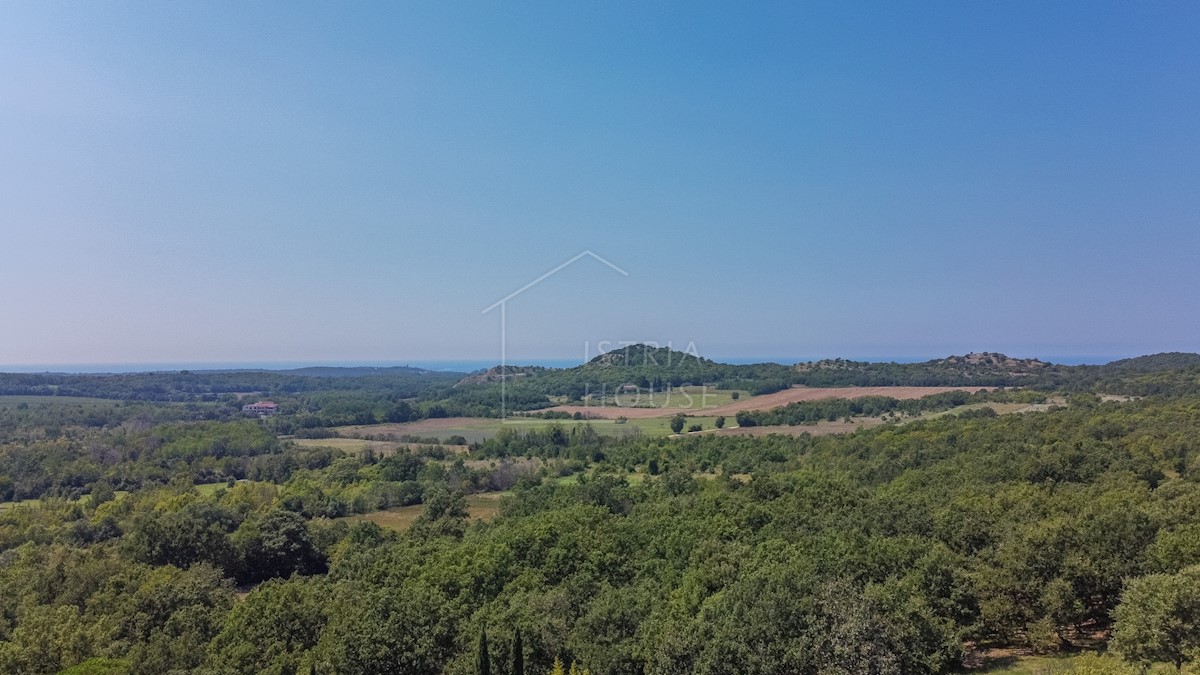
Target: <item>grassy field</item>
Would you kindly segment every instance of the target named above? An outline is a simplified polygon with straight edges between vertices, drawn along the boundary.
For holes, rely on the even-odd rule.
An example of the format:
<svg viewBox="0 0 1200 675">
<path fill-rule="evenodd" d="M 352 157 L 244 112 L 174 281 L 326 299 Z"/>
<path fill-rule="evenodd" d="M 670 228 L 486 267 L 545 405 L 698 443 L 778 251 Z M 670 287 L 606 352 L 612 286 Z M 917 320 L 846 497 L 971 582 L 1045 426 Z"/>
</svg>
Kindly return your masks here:
<svg viewBox="0 0 1200 675">
<path fill-rule="evenodd" d="M 28 406 L 45 405 L 70 405 L 93 404 L 103 404 L 116 405 L 118 401 L 100 398 L 63 396 L 0 396 L 0 408 L 11 408 L 24 404 Z"/>
<path fill-rule="evenodd" d="M 405 436 L 411 436 L 423 438 L 436 438 L 442 441 L 452 436 L 461 436 L 469 442 L 478 442 L 494 436 L 498 432 L 501 419 L 458 417 L 456 418 L 435 418 L 406 423 L 393 423 L 339 427 L 336 431 L 344 438 L 389 439 L 394 442 Z M 320 444 L 313 441 L 314 446 Z M 318 439 L 324 441 L 330 439 Z"/>
<path fill-rule="evenodd" d="M 966 674 L 995 675 L 1026 675 L 1109 674 L 1176 675 L 1175 665 L 1160 663 L 1144 672 L 1116 656 L 1096 651 L 1080 651 L 1039 656 L 1027 655 L 1023 653 L 1006 653 L 1014 650 L 993 650 L 983 655 L 975 655 L 983 658 L 983 663 L 959 672 Z M 1179 672 L 1183 675 L 1200 675 L 1200 671 L 1185 667 Z"/>
<path fill-rule="evenodd" d="M 296 439 L 297 444 L 313 447 L 317 446 L 336 447 L 353 452 L 361 451 L 367 442 L 357 437 L 391 437 L 397 439 L 404 435 L 443 439 L 455 435 L 461 436 L 471 443 L 493 438 L 504 428 L 538 430 L 557 425 L 568 429 L 588 424 L 600 434 L 616 437 L 640 433 L 652 437 L 672 436 L 669 417 L 647 417 L 626 419 L 550 420 L 538 418 L 511 417 L 504 420 L 489 418 L 440 418 L 400 424 L 365 425 L 339 428 L 342 439 Z M 717 433 L 724 435 L 765 435 L 770 433 L 823 435 L 849 432 L 861 427 L 871 427 L 885 423 L 881 418 L 856 418 L 851 422 L 821 422 L 815 425 L 755 427 L 738 429 L 732 416 L 726 416 L 726 429 L 716 432 L 714 416 L 688 415 L 684 428 L 700 423 L 704 433 Z M 987 403 L 961 407 L 948 411 L 923 415 L 913 419 L 928 418 L 983 407 L 991 407 L 1001 414 L 1035 411 L 1048 407 L 1027 404 Z"/>
<path fill-rule="evenodd" d="M 194 486 L 201 495 L 207 496 L 211 496 L 219 490 L 221 489 L 228 488 L 227 483 L 223 482 L 217 482 L 219 483 L 199 484 Z"/>
<path fill-rule="evenodd" d="M 879 426 L 885 423 L 881 418 L 854 418 L 851 422 L 837 421 L 832 422 L 823 421 L 810 425 L 770 425 L 746 427 L 727 427 L 718 431 L 706 432 L 721 435 L 763 436 L 778 434 L 792 436 L 810 435 L 815 436 L 850 433 L 862 428 L 869 428 Z"/>
<path fill-rule="evenodd" d="M 375 523 L 379 526 L 397 531 L 403 531 L 409 529 L 424 510 L 424 505 L 413 505 L 369 513 L 346 516 L 345 520 L 352 522 L 366 521 Z M 509 493 L 505 492 L 497 493 L 483 493 L 468 495 L 466 499 L 469 514 L 472 520 L 490 520 L 498 514 L 499 510 L 500 500 Z"/>
<path fill-rule="evenodd" d="M 389 437 L 397 439 L 403 436 L 446 439 L 453 435 L 461 436 L 469 442 L 477 442 L 495 437 L 504 428 L 523 430 L 545 429 L 557 425 L 568 429 L 586 424 L 592 426 L 599 433 L 610 436 L 619 436 L 640 433 L 650 436 L 667 436 L 672 434 L 669 418 L 652 418 L 630 419 L 624 422 L 612 419 L 574 420 L 549 420 L 537 418 L 512 417 L 504 420 L 492 418 L 440 418 L 400 424 L 386 424 L 343 427 L 338 430 L 343 438 L 343 445 L 330 444 L 330 439 L 299 439 L 295 442 L 303 445 L 353 448 L 364 437 Z M 713 429 L 715 417 L 697 416 L 688 418 L 687 425 L 701 424 L 704 429 Z"/>
<path fill-rule="evenodd" d="M 344 426 L 339 430 L 344 437 L 339 440 L 295 440 L 303 446 L 314 447 L 326 446 L 345 449 L 349 452 L 359 452 L 365 442 L 354 436 L 413 436 L 445 438 L 456 435 L 464 437 L 471 443 L 487 440 L 497 435 L 501 429 L 534 430 L 546 429 L 556 424 L 567 430 L 587 424 L 604 436 L 625 436 L 637 434 L 653 437 L 673 436 L 670 417 L 631 418 L 622 423 L 615 419 L 548 419 L 515 417 L 503 420 L 477 417 L 457 417 L 455 418 L 428 419 L 402 424 L 377 424 L 361 426 Z M 687 416 L 683 429 L 699 423 L 703 434 L 764 436 L 768 434 L 813 435 L 844 434 L 864 426 L 876 426 L 884 423 L 881 418 L 854 418 L 851 423 L 825 422 L 809 425 L 787 426 L 753 426 L 739 430 L 732 417 L 725 417 L 725 429 L 716 430 L 716 416 Z M 988 404 L 992 406 L 1012 406 L 1024 409 L 1032 407 L 1021 404 Z M 960 412 L 966 408 L 955 408 Z"/>
<path fill-rule="evenodd" d="M 1090 654 L 1059 654 L 1042 656 L 1014 656 L 997 659 L 980 668 L 962 672 L 992 675 L 1065 675 L 1074 669 L 1089 666 L 1095 669 L 1099 663 L 1108 668 L 1103 670 L 1082 670 L 1086 673 L 1130 673 L 1141 672 L 1113 656 L 1097 656 Z M 1146 671 L 1146 675 L 1173 675 L 1177 672 L 1174 667 L 1166 664 L 1159 664 Z M 1185 668 L 1181 671 L 1181 675 L 1196 675 L 1198 671 Z"/>
<path fill-rule="evenodd" d="M 1046 656 L 1014 656 L 997 659 L 978 669 L 974 669 L 966 672 L 993 675 L 1053 675 L 1059 673 L 1064 673 L 1076 666 L 1080 659 L 1077 655 L 1060 655 Z"/>
<path fill-rule="evenodd" d="M 619 436 L 639 433 L 654 437 L 668 436 L 674 434 L 670 427 L 670 418 L 651 418 L 629 419 L 624 422 L 608 419 L 596 419 L 579 421 L 571 420 L 550 420 L 510 418 L 503 425 L 512 428 L 545 428 L 556 423 L 566 428 L 576 426 L 589 425 L 599 433 L 611 436 Z M 705 429 L 714 429 L 715 417 L 697 415 L 687 417 L 685 428 L 694 424 L 700 424 Z M 726 423 L 733 423 L 730 418 Z"/>
<path fill-rule="evenodd" d="M 336 438 L 312 439 L 305 439 L 295 438 L 290 440 L 297 445 L 303 447 L 323 447 L 334 448 L 352 454 L 360 454 L 369 448 L 379 454 L 390 454 L 398 444 L 392 442 L 363 440 L 358 438 L 334 437 Z"/>
<path fill-rule="evenodd" d="M 41 504 L 40 499 L 27 499 L 25 500 L 10 502 L 0 502 L 0 511 L 10 509 L 21 507 L 35 507 Z"/>
<path fill-rule="evenodd" d="M 300 445 L 337 447 L 351 451 L 361 451 L 364 441 L 351 439 L 391 438 L 393 442 L 405 436 L 445 440 L 452 436 L 461 436 L 470 444 L 495 437 L 503 429 L 544 429 L 554 425 L 570 428 L 586 424 L 605 436 L 621 436 L 639 433 L 651 437 L 671 436 L 670 417 L 654 409 L 640 408 L 620 409 L 609 407 L 588 409 L 582 414 L 593 414 L 598 416 L 584 420 L 511 417 L 504 420 L 492 418 L 438 418 L 398 424 L 382 424 L 341 427 L 337 430 L 343 439 L 297 439 Z M 764 435 L 769 433 L 826 435 L 853 431 L 857 428 L 876 426 L 885 422 L 879 418 L 856 418 L 850 422 L 823 422 L 813 425 L 762 427 L 735 429 L 734 413 L 726 413 L 726 428 L 718 433 L 733 435 Z M 988 407 L 1000 414 L 1046 411 L 1052 404 L 998 403 L 978 403 L 935 413 L 927 413 L 903 420 L 926 419 Z M 699 423 L 705 432 L 714 433 L 716 415 L 705 409 L 701 409 L 699 395 L 694 395 L 692 401 L 698 407 L 682 411 L 687 417 L 685 428 Z M 706 408 L 743 404 L 748 397 L 743 395 L 740 401 L 733 402 L 728 391 L 719 392 L 711 390 L 709 396 L 717 396 L 721 400 L 705 400 Z M 901 387 L 859 388 L 855 390 L 894 390 L 917 394 L 933 388 Z M 789 395 L 812 395 L 812 389 L 795 389 L 783 393 Z M 687 403 L 676 395 L 674 402 L 659 400 L 664 406 L 680 406 Z M 626 420 L 614 419 L 625 412 L 629 414 Z"/>
</svg>

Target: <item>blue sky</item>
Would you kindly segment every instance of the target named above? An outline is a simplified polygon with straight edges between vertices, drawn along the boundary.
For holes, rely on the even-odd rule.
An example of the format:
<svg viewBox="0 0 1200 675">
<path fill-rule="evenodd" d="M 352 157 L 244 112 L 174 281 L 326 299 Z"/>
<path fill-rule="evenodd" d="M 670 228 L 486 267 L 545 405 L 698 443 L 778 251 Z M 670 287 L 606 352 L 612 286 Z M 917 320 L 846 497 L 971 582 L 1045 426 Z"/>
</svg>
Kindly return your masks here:
<svg viewBox="0 0 1200 675">
<path fill-rule="evenodd" d="M 499 317 L 480 310 L 577 253 L 591 249 L 630 272 L 627 278 L 585 259 L 519 297 L 508 308 L 510 357 L 574 357 L 599 341 L 648 340 L 695 346 L 709 356 L 934 356 L 984 349 L 1023 355 L 1121 355 L 1200 348 L 1200 5 L 1193 3 L 685 3 L 14 3 L 0 7 L 0 256 L 1 364 L 486 359 L 498 355 Z"/>
</svg>

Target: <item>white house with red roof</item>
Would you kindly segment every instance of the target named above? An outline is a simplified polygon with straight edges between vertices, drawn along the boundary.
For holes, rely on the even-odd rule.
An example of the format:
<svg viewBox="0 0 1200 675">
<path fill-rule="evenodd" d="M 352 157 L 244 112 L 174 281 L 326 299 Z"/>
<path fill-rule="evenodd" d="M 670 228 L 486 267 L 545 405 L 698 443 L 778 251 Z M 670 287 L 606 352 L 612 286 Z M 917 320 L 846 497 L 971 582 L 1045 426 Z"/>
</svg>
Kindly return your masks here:
<svg viewBox="0 0 1200 675">
<path fill-rule="evenodd" d="M 274 416 L 277 412 L 279 406 L 275 403 L 270 401 L 260 401 L 258 402 L 244 405 L 242 409 L 243 413 L 251 416 L 266 417 Z"/>
</svg>

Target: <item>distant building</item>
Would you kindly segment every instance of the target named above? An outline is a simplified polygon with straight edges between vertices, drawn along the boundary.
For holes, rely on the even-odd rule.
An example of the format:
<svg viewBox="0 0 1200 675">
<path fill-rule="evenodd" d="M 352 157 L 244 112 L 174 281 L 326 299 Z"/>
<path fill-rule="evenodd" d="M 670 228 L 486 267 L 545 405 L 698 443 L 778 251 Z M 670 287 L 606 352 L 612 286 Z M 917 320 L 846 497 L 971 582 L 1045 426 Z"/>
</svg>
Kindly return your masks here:
<svg viewBox="0 0 1200 675">
<path fill-rule="evenodd" d="M 258 402 L 244 405 L 242 409 L 243 413 L 250 416 L 267 417 L 274 416 L 277 412 L 278 406 L 276 403 L 268 401 L 260 401 Z"/>
</svg>

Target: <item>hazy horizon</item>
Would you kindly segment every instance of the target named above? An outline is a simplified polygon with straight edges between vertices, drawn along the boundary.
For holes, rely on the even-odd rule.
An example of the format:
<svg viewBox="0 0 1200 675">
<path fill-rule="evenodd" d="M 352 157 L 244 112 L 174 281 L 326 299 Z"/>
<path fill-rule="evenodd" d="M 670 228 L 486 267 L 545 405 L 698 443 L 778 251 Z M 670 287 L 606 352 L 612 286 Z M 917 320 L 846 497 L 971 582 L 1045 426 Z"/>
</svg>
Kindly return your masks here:
<svg viewBox="0 0 1200 675">
<path fill-rule="evenodd" d="M 481 310 L 587 250 L 627 273 L 585 258 L 529 289 L 505 308 L 509 359 L 573 358 L 582 344 L 611 340 L 693 343 L 714 354 L 929 358 L 985 349 L 1019 355 L 1125 355 L 1200 350 L 1200 191 L 1199 4 L 1110 3 L 691 5 L 686 8 L 642 3 L 496 5 L 102 2 L 5 4 L 0 27 L 0 217 L 3 245 L 0 364 L 307 362 L 487 359 L 499 354 L 500 316 Z"/>
<path fill-rule="evenodd" d="M 91 374 L 219 370 L 287 370 L 316 367 L 369 368 L 410 367 L 441 371 L 472 372 L 485 369 L 498 365 L 500 359 L 438 359 L 428 360 L 414 359 L 410 360 L 317 361 L 284 361 L 264 362 L 242 361 L 219 362 L 99 363 L 0 365 L 0 373 L 46 373 Z M 791 357 L 769 356 L 712 356 L 700 354 L 717 362 L 736 364 L 767 363 L 791 364 L 837 358 L 874 362 L 916 363 L 953 355 L 923 356 L 855 357 L 824 355 Z M 1031 358 L 1062 365 L 1102 365 L 1109 362 L 1140 355 L 1062 355 L 1056 356 L 1017 354 L 1007 354 L 1016 358 Z M 534 358 L 509 358 L 509 365 L 539 366 L 555 368 L 569 368 L 586 362 L 581 358 Z"/>
</svg>

